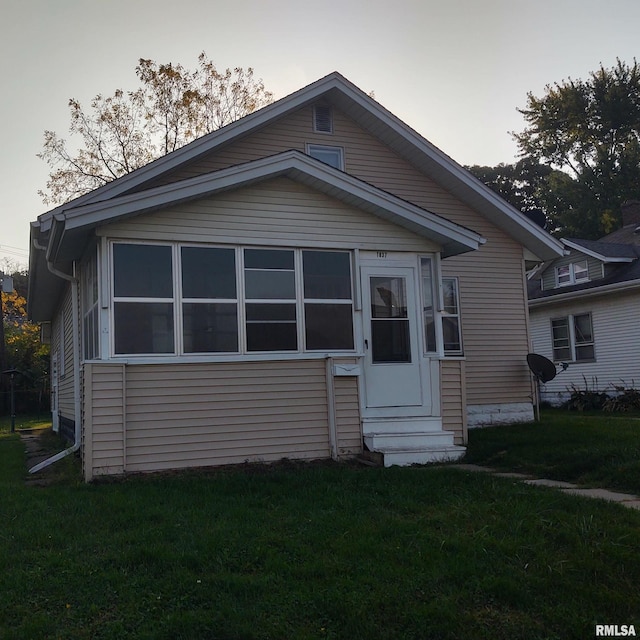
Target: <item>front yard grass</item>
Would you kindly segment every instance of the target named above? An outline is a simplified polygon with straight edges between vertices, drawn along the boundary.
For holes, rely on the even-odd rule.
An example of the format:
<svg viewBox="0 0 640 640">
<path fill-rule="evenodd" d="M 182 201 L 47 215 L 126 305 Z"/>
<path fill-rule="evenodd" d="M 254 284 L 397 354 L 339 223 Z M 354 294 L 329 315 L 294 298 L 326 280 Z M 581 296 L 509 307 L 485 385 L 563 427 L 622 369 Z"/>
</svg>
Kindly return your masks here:
<svg viewBox="0 0 640 640">
<path fill-rule="evenodd" d="M 334 463 L 282 464 L 149 476 L 79 486 L 63 481 L 47 487 L 25 486 L 24 453 L 18 435 L 2 434 L 0 446 L 0 637 L 8 639 L 74 638 L 93 639 L 301 639 L 312 638 L 565 639 L 594 637 L 595 624 L 640 624 L 640 513 L 614 504 L 564 495 L 556 491 L 445 467 L 373 468 Z"/>
<path fill-rule="evenodd" d="M 540 477 L 571 482 L 590 487 L 601 487 L 640 494 L 640 418 L 621 414 L 615 415 L 600 413 L 587 414 L 557 410 L 541 411 L 541 422 L 518 425 L 510 425 L 471 430 L 465 462 L 480 464 L 500 469 L 528 473 Z"/>
</svg>

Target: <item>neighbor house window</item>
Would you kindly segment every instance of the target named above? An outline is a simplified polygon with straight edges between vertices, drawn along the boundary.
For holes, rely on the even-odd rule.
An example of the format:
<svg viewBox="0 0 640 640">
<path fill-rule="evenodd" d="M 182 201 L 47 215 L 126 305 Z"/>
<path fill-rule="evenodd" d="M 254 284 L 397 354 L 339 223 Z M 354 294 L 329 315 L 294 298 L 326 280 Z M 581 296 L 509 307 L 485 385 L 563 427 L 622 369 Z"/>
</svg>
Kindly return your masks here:
<svg viewBox="0 0 640 640">
<path fill-rule="evenodd" d="M 350 252 L 272 248 L 251 248 L 113 243 L 113 313 L 115 354 L 206 354 L 217 353 L 238 354 L 266 352 L 342 351 L 354 349 L 351 256 Z"/>
<path fill-rule="evenodd" d="M 84 264 L 83 271 L 82 302 L 83 322 L 83 351 L 84 359 L 89 360 L 96 359 L 99 354 L 99 316 L 98 293 L 97 261 L 95 256 Z"/>
<path fill-rule="evenodd" d="M 587 260 L 577 262 L 556 267 L 555 271 L 556 275 L 556 284 L 558 287 L 571 285 L 589 280 Z"/>
<path fill-rule="evenodd" d="M 591 313 L 584 313 L 552 319 L 551 323 L 552 329 L 553 357 L 555 361 L 590 361 L 595 359 L 594 343 Z"/>
<path fill-rule="evenodd" d="M 316 159 L 337 169 L 344 170 L 344 153 L 342 147 L 307 144 L 307 154 Z"/>
<path fill-rule="evenodd" d="M 457 278 L 442 278 L 443 294 L 443 309 L 442 316 L 444 349 L 445 355 L 462 355 L 463 351 L 462 346 L 458 282 Z"/>
</svg>

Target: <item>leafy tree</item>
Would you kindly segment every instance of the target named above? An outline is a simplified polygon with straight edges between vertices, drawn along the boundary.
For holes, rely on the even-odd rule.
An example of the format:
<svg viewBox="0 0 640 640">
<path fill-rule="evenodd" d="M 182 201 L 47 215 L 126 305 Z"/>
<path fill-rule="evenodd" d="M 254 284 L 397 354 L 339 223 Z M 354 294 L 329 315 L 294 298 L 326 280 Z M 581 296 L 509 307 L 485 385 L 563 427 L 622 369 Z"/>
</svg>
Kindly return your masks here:
<svg viewBox="0 0 640 640">
<path fill-rule="evenodd" d="M 621 224 L 620 206 L 624 200 L 640 197 L 640 67 L 636 61 L 628 65 L 618 59 L 614 67 L 606 70 L 602 65 L 585 80 L 569 80 L 546 86 L 544 96 L 540 98 L 528 93 L 527 108 L 519 109 L 528 125 L 522 133 L 514 134 L 522 158 L 543 163 L 561 172 L 549 176 L 551 212 L 555 225 L 564 235 L 597 238 L 611 231 Z"/>
<path fill-rule="evenodd" d="M 43 408 L 48 403 L 49 371 L 49 347 L 40 342 L 40 326 L 27 320 L 26 306 L 27 282 L 28 276 L 26 270 L 20 270 L 16 264 L 5 261 L 3 272 L 12 274 L 14 289 L 11 293 L 2 293 L 2 322 L 0 326 L 0 338 L 2 342 L 0 352 L 0 370 L 16 369 L 22 374 L 16 377 L 17 402 L 21 411 L 25 411 Z M 9 408 L 9 382 L 7 376 L 2 376 L 0 383 L 0 394 L 3 398 L 0 402 L 0 410 Z"/>
<path fill-rule="evenodd" d="M 546 197 L 550 177 L 554 170 L 549 167 L 529 158 L 525 158 L 513 164 L 506 164 L 502 163 L 494 167 L 474 165 L 466 168 L 475 176 L 517 209 L 527 214 L 541 212 L 546 216 L 548 205 Z"/>
<path fill-rule="evenodd" d="M 111 95 L 98 94 L 92 101 L 88 112 L 76 99 L 69 99 L 70 133 L 77 142 L 74 147 L 53 131 L 45 131 L 43 151 L 38 156 L 52 168 L 45 191 L 38 191 L 46 206 L 66 202 L 103 185 L 168 153 L 271 102 L 274 96 L 265 89 L 262 80 L 255 78 L 253 69 L 234 68 L 220 72 L 203 52 L 194 72 L 178 64 L 160 64 L 148 59 L 140 59 L 135 71 L 141 85 L 137 90 L 128 92 L 118 89 Z"/>
</svg>

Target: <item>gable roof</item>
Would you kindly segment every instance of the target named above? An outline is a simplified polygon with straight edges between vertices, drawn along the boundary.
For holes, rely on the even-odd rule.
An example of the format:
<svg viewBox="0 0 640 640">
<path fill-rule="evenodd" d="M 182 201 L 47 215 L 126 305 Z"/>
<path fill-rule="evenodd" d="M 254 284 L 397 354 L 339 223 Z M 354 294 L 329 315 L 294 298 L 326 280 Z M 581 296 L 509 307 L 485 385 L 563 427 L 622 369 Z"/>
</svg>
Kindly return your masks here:
<svg viewBox="0 0 640 640">
<path fill-rule="evenodd" d="M 603 295 L 629 289 L 640 288 L 640 248 L 634 245 L 619 243 L 611 243 L 601 240 L 597 241 L 578 239 L 562 239 L 563 244 L 569 248 L 600 260 L 606 264 L 619 264 L 614 270 L 604 277 L 573 285 L 558 287 L 550 289 L 542 289 L 540 274 L 557 262 L 552 260 L 527 281 L 529 303 L 529 307 L 535 307 L 578 299 L 590 296 Z"/>
<path fill-rule="evenodd" d="M 60 208 L 51 217 L 46 245 L 40 245 L 42 250 L 32 252 L 31 279 L 29 292 L 30 314 L 35 319 L 45 319 L 51 312 L 59 294 L 61 281 L 47 269 L 47 264 L 62 265 L 81 259 L 90 238 L 97 227 L 161 209 L 283 176 L 306 185 L 315 190 L 403 227 L 438 244 L 444 258 L 478 248 L 485 240 L 477 233 L 406 201 L 298 151 L 292 150 L 188 179 L 110 199 L 80 204 L 76 202 Z"/>
<path fill-rule="evenodd" d="M 75 208 L 123 196 L 139 190 L 181 166 L 215 150 L 233 139 L 247 135 L 300 108 L 321 100 L 328 102 L 343 111 L 365 129 L 408 161 L 519 242 L 539 260 L 550 260 L 562 254 L 560 243 L 496 194 L 462 167 L 341 75 L 335 72 L 241 119 L 196 140 L 189 144 L 68 204 L 56 208 L 42 215 L 35 224 L 36 232 L 47 234 L 57 216 L 71 206 Z"/>
<path fill-rule="evenodd" d="M 568 247 L 579 251 L 585 254 L 607 263 L 620 262 L 632 262 L 640 255 L 634 245 L 629 244 L 600 241 L 596 241 L 571 238 L 573 239 L 563 239 L 562 242 Z"/>
</svg>

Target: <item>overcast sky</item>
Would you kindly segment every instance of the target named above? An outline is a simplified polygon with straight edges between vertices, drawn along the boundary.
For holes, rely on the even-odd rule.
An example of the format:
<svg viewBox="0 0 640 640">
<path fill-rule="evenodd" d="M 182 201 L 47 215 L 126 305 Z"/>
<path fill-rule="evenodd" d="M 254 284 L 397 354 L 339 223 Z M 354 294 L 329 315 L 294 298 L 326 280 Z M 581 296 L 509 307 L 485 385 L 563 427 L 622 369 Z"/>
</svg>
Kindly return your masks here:
<svg viewBox="0 0 640 640">
<path fill-rule="evenodd" d="M 640 0 L 369 0 L 93 0 L 0 0 L 0 68 L 2 72 L 2 98 L 0 102 L 0 188 L 1 202 L 0 257 L 27 263 L 29 223 L 46 210 L 36 192 L 44 187 L 49 167 L 35 156 L 41 149 L 45 128 L 67 136 L 69 123 L 68 99 L 72 97 L 87 105 L 95 94 L 137 88 L 134 69 L 140 56 L 195 68 L 198 54 L 203 50 L 220 68 L 251 65 L 278 99 L 336 69 L 366 92 L 374 91 L 378 101 L 459 163 L 493 165 L 514 160 L 516 149 L 509 132 L 522 130 L 524 123 L 516 108 L 525 106 L 527 92 L 542 96 L 545 85 L 571 77 L 584 79 L 601 64 L 612 67 L 617 57 L 630 64 L 639 51 Z"/>
</svg>

